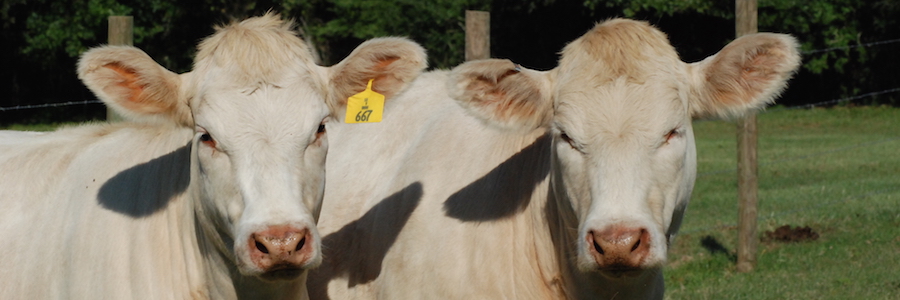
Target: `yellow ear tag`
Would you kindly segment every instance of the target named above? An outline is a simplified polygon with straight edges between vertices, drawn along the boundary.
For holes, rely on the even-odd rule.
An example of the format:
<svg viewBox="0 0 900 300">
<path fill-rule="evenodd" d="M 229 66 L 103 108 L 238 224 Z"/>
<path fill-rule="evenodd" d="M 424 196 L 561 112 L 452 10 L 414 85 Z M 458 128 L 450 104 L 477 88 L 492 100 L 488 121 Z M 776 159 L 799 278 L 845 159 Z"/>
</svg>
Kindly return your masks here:
<svg viewBox="0 0 900 300">
<path fill-rule="evenodd" d="M 380 122 L 382 118 L 385 97 L 382 95 L 372 90 L 372 84 L 374 79 L 369 79 L 366 90 L 348 98 L 347 103 L 347 107 L 345 119 L 345 123 L 371 123 Z"/>
</svg>

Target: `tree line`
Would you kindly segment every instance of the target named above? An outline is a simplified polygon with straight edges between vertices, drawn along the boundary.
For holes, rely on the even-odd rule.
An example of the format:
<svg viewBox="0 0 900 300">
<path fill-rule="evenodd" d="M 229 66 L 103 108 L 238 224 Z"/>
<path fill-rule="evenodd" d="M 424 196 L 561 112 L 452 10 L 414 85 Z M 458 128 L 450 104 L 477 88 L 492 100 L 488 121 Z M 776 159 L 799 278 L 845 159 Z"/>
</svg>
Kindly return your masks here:
<svg viewBox="0 0 900 300">
<path fill-rule="evenodd" d="M 581 35 L 596 23 L 614 17 L 625 17 L 647 21 L 665 31 L 685 62 L 693 62 L 712 54 L 734 38 L 734 1 L 706 0 L 588 0 L 578 1 L 556 0 L 207 0 L 188 1 L 157 0 L 0 0 L 0 22 L 2 26 L 0 52 L 4 67 L 0 69 L 0 107 L 86 100 L 95 98 L 75 77 L 75 64 L 79 55 L 88 48 L 106 43 L 107 17 L 113 15 L 134 16 L 134 43 L 163 65 L 177 73 L 190 70 L 196 44 L 214 31 L 214 26 L 272 11 L 295 20 L 299 32 L 312 45 L 321 64 L 330 65 L 339 61 L 364 39 L 381 36 L 407 36 L 427 48 L 431 68 L 450 68 L 464 61 L 464 10 L 482 10 L 491 12 L 491 49 L 493 57 L 510 59 L 531 69 L 552 69 L 556 64 L 557 54 L 566 43 Z M 790 33 L 802 41 L 803 67 L 780 102 L 786 105 L 800 105 L 900 87 L 900 76 L 893 76 L 899 66 L 900 42 L 867 47 L 853 47 L 862 44 L 900 39 L 900 0 L 759 0 L 759 31 Z M 90 120 L 104 116 L 104 108 L 100 104 L 0 112 L 0 124 Z M 886 104 L 900 106 L 900 93 L 887 93 L 854 101 L 855 105 Z"/>
</svg>

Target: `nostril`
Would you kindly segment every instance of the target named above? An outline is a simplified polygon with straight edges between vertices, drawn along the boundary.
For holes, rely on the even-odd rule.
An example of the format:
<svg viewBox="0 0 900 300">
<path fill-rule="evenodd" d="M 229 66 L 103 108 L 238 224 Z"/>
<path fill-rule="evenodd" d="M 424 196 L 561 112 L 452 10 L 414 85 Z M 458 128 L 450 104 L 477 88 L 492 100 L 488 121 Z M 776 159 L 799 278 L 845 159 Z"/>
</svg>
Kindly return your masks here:
<svg viewBox="0 0 900 300">
<path fill-rule="evenodd" d="M 267 248 L 261 242 L 257 241 L 255 241 L 255 245 L 258 250 L 263 253 L 268 254 L 269 252 Z"/>
<path fill-rule="evenodd" d="M 604 253 L 604 252 L 601 246 L 594 240 L 593 243 L 594 248 L 599 254 L 603 255 Z"/>
<path fill-rule="evenodd" d="M 639 238 L 636 243 L 632 246 L 631 251 L 633 252 L 638 249 L 641 244 L 641 240 Z"/>
<path fill-rule="evenodd" d="M 294 250 L 296 251 L 300 251 L 303 247 L 305 244 L 305 237 L 303 237 L 298 243 Z"/>
</svg>

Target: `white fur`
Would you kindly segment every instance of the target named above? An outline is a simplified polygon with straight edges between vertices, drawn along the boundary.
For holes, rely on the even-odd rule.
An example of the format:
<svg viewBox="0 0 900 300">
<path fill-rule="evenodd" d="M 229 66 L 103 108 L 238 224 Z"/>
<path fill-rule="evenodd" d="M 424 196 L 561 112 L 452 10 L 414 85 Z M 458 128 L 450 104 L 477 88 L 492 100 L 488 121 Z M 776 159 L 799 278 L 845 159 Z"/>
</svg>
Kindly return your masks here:
<svg viewBox="0 0 900 300">
<path fill-rule="evenodd" d="M 362 91 L 366 82 L 331 83 L 331 77 L 342 74 L 313 64 L 303 43 L 278 16 L 268 15 L 223 27 L 203 43 L 193 72 L 177 75 L 166 70 L 134 47 L 103 47 L 86 52 L 79 64 L 79 78 L 106 103 L 125 113 L 136 123 L 84 125 L 45 134 L 0 133 L 0 239 L 5 240 L 0 263 L 0 299 L 306 299 L 305 271 L 293 279 L 267 280 L 258 277 L 266 272 L 249 259 L 249 236 L 273 226 L 289 226 L 310 231 L 311 254 L 301 267 L 305 270 L 317 266 L 321 260 L 321 239 L 315 226 L 324 190 L 327 135 L 316 132 L 322 122 L 335 121 L 326 96 L 350 90 Z M 392 38 L 361 49 L 373 57 L 348 57 L 347 69 L 368 71 L 374 76 L 395 76 L 396 83 L 385 91 L 395 95 L 424 68 L 424 50 L 406 39 Z M 208 133 L 213 141 L 200 141 Z M 246 64 L 237 63 L 242 59 L 254 59 Z M 377 57 L 391 57 L 386 64 Z"/>
<path fill-rule="evenodd" d="M 29 131 L 2 130 L 0 131 L 0 145 L 11 145 L 22 142 L 28 138 L 38 136 L 44 134 L 43 132 Z"/>
<path fill-rule="evenodd" d="M 598 26 L 564 49 L 560 66 L 549 72 L 524 71 L 508 61 L 484 60 L 463 64 L 451 72 L 437 71 L 423 75 L 391 104 L 394 110 L 379 124 L 335 124 L 331 132 L 333 153 L 327 157 L 327 184 L 320 225 L 327 253 L 322 266 L 310 274 L 310 295 L 317 298 L 344 299 L 662 299 L 664 289 L 662 271 L 669 242 L 678 228 L 695 180 L 696 158 L 691 122 L 694 117 L 725 115 L 761 106 L 777 94 L 797 65 L 795 43 L 771 43 L 772 36 L 742 38 L 744 46 L 728 48 L 720 54 L 725 65 L 745 56 L 727 49 L 749 50 L 752 68 L 766 68 L 774 62 L 779 73 L 750 74 L 763 93 L 736 93 L 755 97 L 731 98 L 698 109 L 699 102 L 723 100 L 707 90 L 706 76 L 732 76 L 718 79 L 740 83 L 742 73 L 702 73 L 717 68 L 697 68 L 681 62 L 663 33 L 643 23 L 617 19 Z M 630 276 L 616 278 L 596 265 L 585 239 L 587 233 L 617 226 L 644 228 L 650 235 L 648 254 Z M 772 47 L 780 54 L 773 58 L 754 47 Z M 794 41 L 788 36 L 776 35 L 774 41 Z M 769 79 L 752 76 L 771 74 Z"/>
</svg>

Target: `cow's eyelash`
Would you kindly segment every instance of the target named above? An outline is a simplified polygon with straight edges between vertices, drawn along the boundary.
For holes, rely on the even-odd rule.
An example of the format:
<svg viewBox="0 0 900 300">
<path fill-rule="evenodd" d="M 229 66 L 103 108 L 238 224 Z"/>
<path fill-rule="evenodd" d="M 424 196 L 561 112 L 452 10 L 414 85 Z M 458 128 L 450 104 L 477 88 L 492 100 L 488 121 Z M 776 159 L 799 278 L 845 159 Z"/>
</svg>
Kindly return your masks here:
<svg viewBox="0 0 900 300">
<path fill-rule="evenodd" d="M 682 130 L 681 132 L 680 128 L 676 127 L 668 132 L 664 135 L 665 143 L 668 144 L 672 139 L 677 137 L 681 135 L 682 134 Z"/>
<path fill-rule="evenodd" d="M 200 126 L 196 126 L 195 131 L 201 135 L 198 138 L 199 143 L 207 146 L 211 148 L 216 149 L 218 145 L 216 139 L 204 128 Z"/>
<path fill-rule="evenodd" d="M 574 142 L 565 132 L 561 132 L 560 135 L 561 139 L 570 144 L 573 144 Z"/>
<path fill-rule="evenodd" d="M 326 128 L 324 123 L 321 123 L 318 127 L 314 137 L 316 141 L 320 140 L 326 133 Z"/>
<path fill-rule="evenodd" d="M 665 135 L 666 141 L 668 141 L 674 137 L 678 135 L 677 129 L 673 129 L 670 131 Z"/>
<path fill-rule="evenodd" d="M 200 136 L 199 141 L 202 143 L 212 148 L 216 148 L 217 144 L 216 142 L 209 133 L 204 133 Z"/>
<path fill-rule="evenodd" d="M 563 130 L 559 130 L 559 135 L 560 139 L 567 143 L 571 148 L 575 150 L 583 153 L 581 144 L 570 136 Z"/>
</svg>

